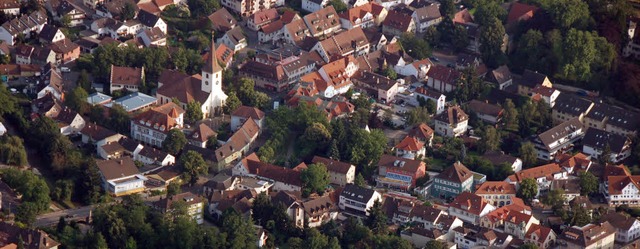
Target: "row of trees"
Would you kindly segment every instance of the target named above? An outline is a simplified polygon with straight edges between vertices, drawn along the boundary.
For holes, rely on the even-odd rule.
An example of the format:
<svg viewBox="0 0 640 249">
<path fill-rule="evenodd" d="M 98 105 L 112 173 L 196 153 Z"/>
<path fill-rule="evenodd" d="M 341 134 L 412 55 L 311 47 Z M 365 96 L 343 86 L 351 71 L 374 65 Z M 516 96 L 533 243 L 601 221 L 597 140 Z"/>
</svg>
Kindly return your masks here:
<svg viewBox="0 0 640 249">
<path fill-rule="evenodd" d="M 16 221 L 29 225 L 35 221 L 36 215 L 49 209 L 50 198 L 49 194 L 50 190 L 47 184 L 42 177 L 40 177 L 29 171 L 23 171 L 13 168 L 3 170 L 0 174 L 4 182 L 12 188 L 22 195 L 22 202 L 16 212 Z"/>
<path fill-rule="evenodd" d="M 27 154 L 22 139 L 17 136 L 6 135 L 0 138 L 0 162 L 8 165 L 25 166 L 28 164 L 27 158 Z"/>
</svg>

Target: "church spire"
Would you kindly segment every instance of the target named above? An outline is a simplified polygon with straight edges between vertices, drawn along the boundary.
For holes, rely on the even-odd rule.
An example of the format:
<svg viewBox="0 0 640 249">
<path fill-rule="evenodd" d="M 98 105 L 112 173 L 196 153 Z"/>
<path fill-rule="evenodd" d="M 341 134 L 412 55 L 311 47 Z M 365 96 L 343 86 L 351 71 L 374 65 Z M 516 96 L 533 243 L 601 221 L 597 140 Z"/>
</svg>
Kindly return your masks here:
<svg viewBox="0 0 640 249">
<path fill-rule="evenodd" d="M 213 73 L 217 72 L 222 71 L 222 67 L 219 64 L 217 60 L 216 53 L 216 48 L 214 36 L 214 32 L 212 30 L 212 37 L 210 50 L 210 54 L 204 66 L 203 71 L 208 72 L 213 74 Z"/>
</svg>

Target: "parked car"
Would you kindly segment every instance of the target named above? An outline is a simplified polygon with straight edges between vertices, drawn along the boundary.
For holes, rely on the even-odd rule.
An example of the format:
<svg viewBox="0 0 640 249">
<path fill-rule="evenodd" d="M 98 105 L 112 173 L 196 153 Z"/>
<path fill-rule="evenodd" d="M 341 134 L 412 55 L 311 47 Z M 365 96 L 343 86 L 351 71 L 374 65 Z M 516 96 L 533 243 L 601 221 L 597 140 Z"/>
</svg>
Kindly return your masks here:
<svg viewBox="0 0 640 249">
<path fill-rule="evenodd" d="M 61 72 L 64 72 L 67 73 L 72 71 L 67 67 L 62 67 L 60 68 Z"/>
</svg>

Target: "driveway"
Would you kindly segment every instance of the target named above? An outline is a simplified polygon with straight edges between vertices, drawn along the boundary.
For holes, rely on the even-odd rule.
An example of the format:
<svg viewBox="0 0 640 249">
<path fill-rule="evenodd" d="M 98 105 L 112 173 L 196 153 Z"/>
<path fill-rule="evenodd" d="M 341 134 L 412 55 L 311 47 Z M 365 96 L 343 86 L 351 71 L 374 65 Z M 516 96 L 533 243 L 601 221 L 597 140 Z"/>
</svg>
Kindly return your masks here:
<svg viewBox="0 0 640 249">
<path fill-rule="evenodd" d="M 457 56 L 449 51 L 443 50 L 437 50 L 432 52 L 432 57 L 438 58 L 438 62 L 434 61 L 433 62 L 438 64 L 445 65 L 451 64 L 455 65 L 457 58 Z"/>
</svg>

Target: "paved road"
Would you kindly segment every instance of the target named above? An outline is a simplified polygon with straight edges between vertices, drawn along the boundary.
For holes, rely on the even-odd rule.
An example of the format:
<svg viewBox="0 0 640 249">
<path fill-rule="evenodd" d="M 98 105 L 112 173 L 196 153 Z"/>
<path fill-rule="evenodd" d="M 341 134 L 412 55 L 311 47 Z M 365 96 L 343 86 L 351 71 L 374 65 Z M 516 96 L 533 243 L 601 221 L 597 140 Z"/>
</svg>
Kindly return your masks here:
<svg viewBox="0 0 640 249">
<path fill-rule="evenodd" d="M 70 220 L 83 219 L 89 216 L 90 211 L 98 205 L 92 205 L 90 206 L 86 206 L 74 209 L 66 209 L 59 211 L 43 214 L 38 216 L 34 225 L 36 227 L 41 227 L 52 226 L 58 223 L 60 217 L 64 217 L 68 221 Z"/>
</svg>

